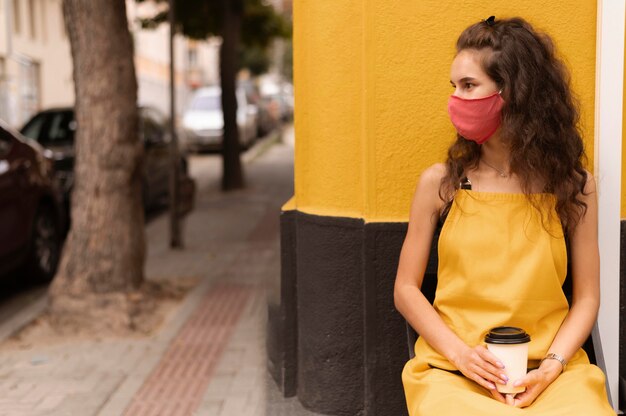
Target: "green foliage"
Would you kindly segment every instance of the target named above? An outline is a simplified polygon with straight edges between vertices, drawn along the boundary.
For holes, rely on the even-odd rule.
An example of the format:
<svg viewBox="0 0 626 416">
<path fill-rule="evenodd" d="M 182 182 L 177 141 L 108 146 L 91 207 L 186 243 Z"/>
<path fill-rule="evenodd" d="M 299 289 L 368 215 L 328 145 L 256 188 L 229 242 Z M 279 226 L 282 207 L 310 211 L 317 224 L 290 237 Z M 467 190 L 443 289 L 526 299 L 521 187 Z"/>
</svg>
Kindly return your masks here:
<svg viewBox="0 0 626 416">
<path fill-rule="evenodd" d="M 270 60 L 266 51 L 266 50 L 257 46 L 253 46 L 251 47 L 243 47 L 239 48 L 239 58 L 238 60 L 240 68 L 248 68 L 252 74 L 256 76 L 265 73 L 269 70 Z"/>
<path fill-rule="evenodd" d="M 243 0 L 242 30 L 241 37 L 242 43 L 248 47 L 257 46 L 263 48 L 267 47 L 271 40 L 276 37 L 290 38 L 292 30 L 291 23 L 275 12 L 272 6 L 264 4 L 263 0 Z M 220 36 L 222 25 L 221 19 L 222 13 L 222 0 L 174 0 L 175 7 L 177 31 L 190 38 L 194 39 L 203 40 L 211 36 Z M 168 19 L 166 6 L 165 10 L 150 18 L 140 20 L 143 28 L 154 28 Z M 139 3 L 146 1 L 154 1 L 165 5 L 168 0 L 135 0 Z"/>
<path fill-rule="evenodd" d="M 257 46 L 263 48 L 267 47 L 273 37 L 291 38 L 291 23 L 275 12 L 272 6 L 263 4 L 262 0 L 245 0 L 243 21 L 242 28 L 242 43 L 247 46 Z"/>
</svg>

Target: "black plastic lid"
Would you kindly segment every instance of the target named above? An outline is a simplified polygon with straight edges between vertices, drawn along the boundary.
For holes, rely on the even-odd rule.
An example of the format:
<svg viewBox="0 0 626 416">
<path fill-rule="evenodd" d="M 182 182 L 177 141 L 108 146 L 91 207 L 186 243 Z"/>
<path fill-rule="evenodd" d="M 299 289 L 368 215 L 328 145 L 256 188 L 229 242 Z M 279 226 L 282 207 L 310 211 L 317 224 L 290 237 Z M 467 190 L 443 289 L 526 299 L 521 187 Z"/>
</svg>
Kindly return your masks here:
<svg viewBox="0 0 626 416">
<path fill-rule="evenodd" d="M 489 332 L 485 337 L 484 342 L 491 344 L 518 344 L 530 342 L 530 336 L 522 328 L 504 326 L 492 328 Z"/>
</svg>

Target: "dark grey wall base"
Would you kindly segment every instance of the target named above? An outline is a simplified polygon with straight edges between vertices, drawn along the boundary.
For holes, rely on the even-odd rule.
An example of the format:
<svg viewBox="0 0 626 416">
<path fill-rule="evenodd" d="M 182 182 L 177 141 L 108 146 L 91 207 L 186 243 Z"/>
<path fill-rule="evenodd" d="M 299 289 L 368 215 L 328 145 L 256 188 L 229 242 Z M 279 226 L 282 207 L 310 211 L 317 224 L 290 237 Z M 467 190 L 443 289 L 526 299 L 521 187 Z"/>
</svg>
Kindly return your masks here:
<svg viewBox="0 0 626 416">
<path fill-rule="evenodd" d="M 284 397 L 291 397 L 296 395 L 297 358 L 297 304 L 296 269 L 296 211 L 283 211 L 280 217 L 281 243 L 281 271 L 280 304 L 276 304 L 270 301 L 268 307 L 268 333 L 266 339 L 266 344 L 268 356 L 268 369 L 278 386 Z"/>
<path fill-rule="evenodd" d="M 619 397 L 619 408 L 626 414 L 626 328 L 623 327 L 626 325 L 626 221 L 621 221 L 620 234 L 620 260 L 619 265 L 620 287 L 619 314 L 619 337 L 620 341 L 619 346 Z"/>
<path fill-rule="evenodd" d="M 281 214 L 281 304 L 269 304 L 268 347 L 268 365 L 271 373 L 286 397 L 296 395 L 304 406 L 314 411 L 333 415 L 360 416 L 399 416 L 407 414 L 400 373 L 408 358 L 405 321 L 393 305 L 393 288 L 400 251 L 407 228 L 407 223 L 366 223 L 359 219 L 316 216 L 287 210 Z M 436 283 L 436 237 L 422 288 L 432 302 Z M 621 280 L 620 339 L 624 340 L 624 281 L 626 261 L 622 261 Z M 626 247 L 625 238 L 626 223 L 622 221 L 622 247 Z M 621 358 L 620 375 L 625 378 L 625 360 Z M 625 357 L 623 342 L 620 346 L 621 357 Z"/>
<path fill-rule="evenodd" d="M 311 215 L 289 210 L 281 215 L 282 270 L 281 275 L 281 304 L 269 304 L 268 342 L 268 368 L 285 396 L 296 394 L 304 406 L 317 412 L 338 415 L 407 415 L 400 375 L 403 367 L 408 358 L 403 319 L 395 309 L 393 303 L 393 286 L 399 253 L 407 227 L 406 223 L 366 224 L 361 219 L 337 218 Z"/>
<path fill-rule="evenodd" d="M 365 354 L 365 396 L 364 401 L 365 415 L 406 415 L 407 411 L 401 379 L 402 368 L 409 358 L 406 340 L 405 319 L 394 309 L 393 290 L 399 255 L 407 229 L 407 223 L 367 223 L 365 227 L 365 246 L 363 270 L 365 295 L 364 314 L 365 337 L 363 346 Z"/>
<path fill-rule="evenodd" d="M 315 216 L 298 213 L 296 229 L 297 239 L 297 274 L 298 298 L 297 302 L 298 320 L 298 369 L 297 386 L 298 398 L 304 406 L 317 412 L 340 415 L 350 415 L 361 414 L 364 399 L 363 352 L 364 323 L 363 318 L 363 286 L 362 269 L 363 221 L 354 219 Z"/>
</svg>

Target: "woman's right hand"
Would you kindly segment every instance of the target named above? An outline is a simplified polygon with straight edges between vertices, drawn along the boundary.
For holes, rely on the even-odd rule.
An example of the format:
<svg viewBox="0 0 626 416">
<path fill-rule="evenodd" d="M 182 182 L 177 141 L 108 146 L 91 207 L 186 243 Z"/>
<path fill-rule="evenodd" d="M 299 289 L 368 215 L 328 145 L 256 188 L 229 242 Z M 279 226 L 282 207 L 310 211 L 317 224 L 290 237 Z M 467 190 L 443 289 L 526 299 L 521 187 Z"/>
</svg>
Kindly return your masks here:
<svg viewBox="0 0 626 416">
<path fill-rule="evenodd" d="M 505 397 L 500 394 L 493 395 L 493 392 L 497 392 L 495 383 L 507 384 L 508 379 L 504 371 L 504 364 L 499 360 L 484 346 L 480 345 L 472 348 L 468 347 L 464 348 L 456 358 L 453 363 L 465 376 L 492 392 L 492 396 L 500 401 L 504 401 Z"/>
</svg>

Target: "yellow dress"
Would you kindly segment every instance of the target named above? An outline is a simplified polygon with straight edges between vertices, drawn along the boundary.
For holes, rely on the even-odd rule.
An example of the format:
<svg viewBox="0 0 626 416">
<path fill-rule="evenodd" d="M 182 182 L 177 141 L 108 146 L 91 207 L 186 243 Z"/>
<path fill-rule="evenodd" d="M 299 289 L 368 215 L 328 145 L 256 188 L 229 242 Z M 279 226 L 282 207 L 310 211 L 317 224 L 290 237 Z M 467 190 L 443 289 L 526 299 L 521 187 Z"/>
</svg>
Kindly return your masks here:
<svg viewBox="0 0 626 416">
<path fill-rule="evenodd" d="M 528 368 L 537 368 L 568 312 L 568 303 L 561 289 L 566 275 L 567 255 L 561 224 L 554 208 L 556 199 L 551 194 L 534 194 L 538 204 L 545 207 L 543 216 L 531 205 L 523 194 L 478 192 L 469 190 L 458 190 L 441 232 L 438 245 L 439 257 L 438 282 L 434 307 L 447 325 L 469 346 L 479 345 L 490 328 L 500 326 L 512 326 L 524 328 L 531 336 Z M 598 367 L 591 365 L 584 350 L 580 349 L 572 358 L 565 371 L 528 407 L 521 409 L 498 402 L 483 387 L 461 375 L 450 372 L 458 370 L 420 336 L 415 345 L 415 357 L 407 362 L 401 375 L 410 416 L 487 415 L 595 416 L 615 415 L 607 399 L 604 374 Z"/>
</svg>

